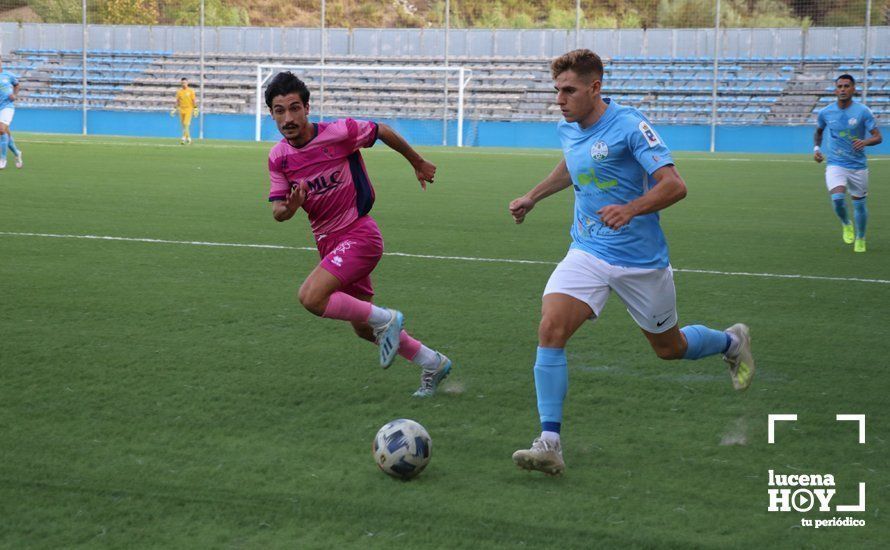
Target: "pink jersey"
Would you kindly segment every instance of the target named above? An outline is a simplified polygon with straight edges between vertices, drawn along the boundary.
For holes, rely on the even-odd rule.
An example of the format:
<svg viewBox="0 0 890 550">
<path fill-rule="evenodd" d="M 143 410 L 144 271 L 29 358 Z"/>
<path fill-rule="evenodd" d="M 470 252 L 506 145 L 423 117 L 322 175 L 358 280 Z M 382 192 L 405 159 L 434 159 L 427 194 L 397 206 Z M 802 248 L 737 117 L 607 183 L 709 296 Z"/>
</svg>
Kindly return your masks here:
<svg viewBox="0 0 890 550">
<path fill-rule="evenodd" d="M 378 128 L 376 123 L 347 118 L 328 123 L 324 122 L 315 124 L 315 137 L 301 148 L 296 148 L 283 139 L 271 149 L 268 163 L 271 183 L 269 201 L 285 200 L 292 188 L 303 185 L 309 190 L 302 208 L 307 212 L 312 230 L 317 240 L 329 233 L 344 229 L 370 211 L 374 201 L 375 195 L 359 149 L 372 146 L 376 140 Z"/>
</svg>

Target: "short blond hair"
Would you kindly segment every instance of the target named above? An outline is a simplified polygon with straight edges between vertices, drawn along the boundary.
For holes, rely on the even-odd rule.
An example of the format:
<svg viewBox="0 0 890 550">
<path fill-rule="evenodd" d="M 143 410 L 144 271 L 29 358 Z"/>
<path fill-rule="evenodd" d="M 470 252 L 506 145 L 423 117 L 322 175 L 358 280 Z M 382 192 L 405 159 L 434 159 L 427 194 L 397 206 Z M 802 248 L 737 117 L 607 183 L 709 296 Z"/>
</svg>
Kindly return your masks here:
<svg viewBox="0 0 890 550">
<path fill-rule="evenodd" d="M 555 79 L 564 72 L 570 70 L 583 77 L 592 76 L 601 80 L 604 73 L 604 68 L 601 58 L 595 53 L 588 49 L 577 49 L 568 52 L 553 60 L 551 64 L 551 75 Z"/>
</svg>

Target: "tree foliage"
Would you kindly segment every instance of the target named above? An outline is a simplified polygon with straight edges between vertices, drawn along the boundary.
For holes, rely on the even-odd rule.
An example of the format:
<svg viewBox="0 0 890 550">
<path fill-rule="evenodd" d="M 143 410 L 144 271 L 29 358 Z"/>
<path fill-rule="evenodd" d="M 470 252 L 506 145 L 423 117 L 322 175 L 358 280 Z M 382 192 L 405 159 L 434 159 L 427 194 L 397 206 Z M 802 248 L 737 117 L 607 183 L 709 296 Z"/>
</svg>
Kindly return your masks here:
<svg viewBox="0 0 890 550">
<path fill-rule="evenodd" d="M 158 23 L 159 9 L 157 0 L 103 0 L 100 4 L 98 12 L 98 23 L 118 25 L 153 25 Z"/>
<path fill-rule="evenodd" d="M 30 7 L 34 10 L 43 21 L 49 23 L 76 23 L 81 21 L 82 17 L 82 4 L 81 0 L 31 0 L 29 3 Z"/>
<path fill-rule="evenodd" d="M 212 26 L 248 26 L 250 22 L 247 10 L 239 5 L 228 5 L 222 0 L 205 0 L 205 25 Z M 195 26 L 200 24 L 200 0 L 184 0 L 178 5 L 169 6 L 165 14 L 165 19 L 176 25 L 191 25 Z"/>
<path fill-rule="evenodd" d="M 757 27 L 836 26 L 863 25 L 867 0 L 721 0 L 721 24 L 726 27 Z M 689 28 L 714 26 L 716 0 L 581 0 L 581 28 Z M 451 25 L 455 28 L 575 28 L 575 2 L 571 0 L 451 0 Z M 442 27 L 444 23 L 445 0 L 326 0 L 326 24 L 330 27 Z M 244 25 L 314 27 L 320 24 L 320 0 L 205 0 L 206 23 L 213 26 L 240 26 Z M 200 0 L 88 0 L 89 21 L 113 24 L 161 24 L 198 25 Z M 46 22 L 80 22 L 82 0 L 6 0 L 14 7 L 26 3 Z M 872 25 L 890 25 L 890 0 L 872 0 Z"/>
</svg>

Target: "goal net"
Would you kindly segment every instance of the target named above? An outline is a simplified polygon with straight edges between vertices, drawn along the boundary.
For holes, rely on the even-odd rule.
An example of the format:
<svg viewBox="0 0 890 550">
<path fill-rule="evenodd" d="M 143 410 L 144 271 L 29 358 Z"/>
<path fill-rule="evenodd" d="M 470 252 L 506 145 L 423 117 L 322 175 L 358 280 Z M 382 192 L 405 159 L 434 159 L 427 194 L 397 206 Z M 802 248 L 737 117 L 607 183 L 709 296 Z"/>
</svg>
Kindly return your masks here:
<svg viewBox="0 0 890 550">
<path fill-rule="evenodd" d="M 471 70 L 458 66 L 341 65 L 337 64 L 313 65 L 282 65 L 258 64 L 256 72 L 256 85 L 255 140 L 281 138 L 269 116 L 264 96 L 266 86 L 275 74 L 288 70 L 305 82 L 310 90 L 310 120 L 317 121 L 347 117 L 385 122 L 394 128 L 414 145 L 450 145 L 463 146 L 465 141 L 464 121 L 467 86 L 470 80 Z"/>
</svg>

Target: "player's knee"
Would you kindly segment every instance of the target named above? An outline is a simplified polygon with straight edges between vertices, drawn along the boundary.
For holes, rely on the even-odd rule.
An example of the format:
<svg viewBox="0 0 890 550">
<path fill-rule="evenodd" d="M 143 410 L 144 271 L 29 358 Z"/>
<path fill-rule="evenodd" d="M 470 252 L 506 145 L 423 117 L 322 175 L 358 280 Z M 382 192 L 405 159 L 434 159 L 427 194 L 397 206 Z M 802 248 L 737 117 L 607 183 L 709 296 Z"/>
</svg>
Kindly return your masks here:
<svg viewBox="0 0 890 550">
<path fill-rule="evenodd" d="M 313 289 L 310 285 L 304 284 L 301 287 L 298 293 L 298 297 L 299 301 L 303 307 L 312 313 L 318 316 L 322 316 L 326 305 L 326 296 L 319 292 Z"/>
<path fill-rule="evenodd" d="M 540 344 L 544 347 L 564 347 L 571 333 L 564 324 L 551 318 L 545 317 L 540 322 L 538 334 Z"/>
</svg>

